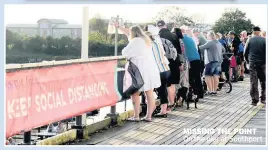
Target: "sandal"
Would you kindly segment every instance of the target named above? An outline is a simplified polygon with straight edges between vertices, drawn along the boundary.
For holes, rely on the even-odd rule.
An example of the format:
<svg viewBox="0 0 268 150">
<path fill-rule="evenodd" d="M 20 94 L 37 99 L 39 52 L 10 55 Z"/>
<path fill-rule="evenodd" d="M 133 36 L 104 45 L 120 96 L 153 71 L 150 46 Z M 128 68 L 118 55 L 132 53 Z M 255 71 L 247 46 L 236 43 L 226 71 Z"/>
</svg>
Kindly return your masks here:
<svg viewBox="0 0 268 150">
<path fill-rule="evenodd" d="M 167 106 L 168 110 L 169 111 L 173 111 L 177 108 L 175 108 L 175 103 L 171 105 L 169 105 Z"/>
<path fill-rule="evenodd" d="M 130 117 L 132 118 L 128 118 L 127 121 L 134 122 L 139 122 L 141 120 L 138 118 Z"/>
<path fill-rule="evenodd" d="M 152 122 L 152 119 L 150 118 L 142 118 L 141 121 L 150 122 Z"/>
</svg>

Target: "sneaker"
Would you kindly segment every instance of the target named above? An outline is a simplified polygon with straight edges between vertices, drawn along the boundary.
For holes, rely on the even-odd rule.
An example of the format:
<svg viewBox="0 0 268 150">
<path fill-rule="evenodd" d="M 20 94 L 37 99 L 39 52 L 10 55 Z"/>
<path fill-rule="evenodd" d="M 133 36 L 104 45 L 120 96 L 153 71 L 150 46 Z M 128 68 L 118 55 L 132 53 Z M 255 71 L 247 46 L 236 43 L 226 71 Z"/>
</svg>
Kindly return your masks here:
<svg viewBox="0 0 268 150">
<path fill-rule="evenodd" d="M 207 91 L 205 94 L 205 95 L 209 96 L 207 95 L 212 95 L 212 92 Z"/>
<path fill-rule="evenodd" d="M 256 106 L 257 106 L 257 105 L 259 101 L 255 100 L 252 100 L 252 101 L 251 105 Z"/>
<path fill-rule="evenodd" d="M 244 77 L 240 76 L 238 79 L 238 81 L 244 81 Z"/>
<path fill-rule="evenodd" d="M 212 92 L 211 95 L 217 95 L 217 92 Z"/>
<path fill-rule="evenodd" d="M 266 101 L 265 100 L 261 100 L 261 103 L 265 105 L 266 105 Z"/>
</svg>

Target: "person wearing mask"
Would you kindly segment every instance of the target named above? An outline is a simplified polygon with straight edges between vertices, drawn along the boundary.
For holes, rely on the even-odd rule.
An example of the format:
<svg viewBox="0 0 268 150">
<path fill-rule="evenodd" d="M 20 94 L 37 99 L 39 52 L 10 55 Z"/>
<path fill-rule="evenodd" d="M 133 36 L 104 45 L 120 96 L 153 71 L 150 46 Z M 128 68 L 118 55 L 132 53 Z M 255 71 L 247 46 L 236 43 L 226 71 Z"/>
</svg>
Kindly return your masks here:
<svg viewBox="0 0 268 150">
<path fill-rule="evenodd" d="M 219 80 L 221 69 L 221 64 L 223 60 L 222 55 L 225 50 L 225 49 L 222 45 L 216 38 L 216 34 L 212 31 L 210 31 L 207 36 L 209 41 L 205 44 L 201 46 L 200 47 L 201 50 L 204 51 L 205 57 L 205 66 L 206 64 L 205 71 L 205 81 L 207 85 L 208 92 L 206 93 L 209 95 L 216 95 L 219 82 Z"/>
<path fill-rule="evenodd" d="M 187 93 L 189 85 L 189 71 L 188 73 L 189 67 L 189 62 L 187 61 L 187 57 L 186 57 L 184 44 L 182 40 L 183 39 L 183 35 L 181 29 L 179 28 L 173 28 L 172 31 L 172 33 L 176 34 L 180 41 L 181 45 L 182 55 L 184 59 L 183 65 L 183 69 L 180 74 L 180 84 L 176 85 L 177 90 L 178 88 L 177 94 L 177 98 L 178 106 L 181 107 L 182 107 L 182 102 L 184 98 L 185 101 L 187 97 Z"/>
<path fill-rule="evenodd" d="M 230 34 L 231 44 L 231 48 L 230 48 L 233 54 L 236 59 L 236 62 L 237 66 L 234 71 L 236 72 L 235 74 L 237 75 L 234 77 L 233 83 L 234 82 L 238 81 L 237 77 L 238 73 L 237 72 L 241 72 L 239 71 L 241 67 L 241 60 L 238 54 L 239 52 L 239 45 L 241 44 L 241 40 L 240 39 L 236 34 L 234 31 L 230 31 L 229 34 Z"/>
<path fill-rule="evenodd" d="M 252 105 L 256 106 L 259 101 L 259 99 L 258 80 L 260 81 L 261 87 L 261 93 L 260 100 L 261 98 L 261 103 L 266 104 L 266 72 L 266 41 L 264 37 L 261 37 L 260 33 L 261 31 L 259 27 L 254 27 L 253 30 L 253 35 L 248 41 L 246 45 L 244 55 L 245 55 L 245 59 L 248 63 L 249 61 L 250 79 L 250 85 L 251 83 L 250 89 L 250 93 L 252 100 Z"/>
<path fill-rule="evenodd" d="M 158 67 L 158 69 L 160 73 L 161 82 L 161 86 L 158 88 L 157 89 L 158 95 L 160 98 L 161 105 L 161 109 L 160 113 L 155 115 L 155 117 L 161 117 L 166 118 L 167 116 L 168 97 L 167 88 L 167 83 L 170 76 L 170 72 L 169 63 L 168 59 L 165 56 L 165 52 L 160 37 L 154 31 L 155 26 L 149 26 L 151 27 L 146 26 L 145 30 L 146 35 L 150 37 L 152 41 L 152 49 L 154 58 Z"/>
<path fill-rule="evenodd" d="M 172 109 L 174 108 L 176 93 L 176 89 L 175 85 L 178 84 L 179 84 L 180 78 L 180 69 L 181 71 L 183 66 L 182 64 L 182 60 L 180 60 L 180 57 L 177 57 L 176 60 L 173 60 L 169 59 L 169 65 L 171 73 L 170 77 L 168 81 L 168 90 L 169 104 L 168 108 Z M 171 33 L 166 24 L 163 20 L 159 20 L 156 24 L 160 31 L 159 32 L 159 36 L 170 41 L 176 49 L 177 50 L 177 54 L 180 55 L 182 54 L 181 49 L 180 42 L 178 38 L 175 34 Z"/>
<path fill-rule="evenodd" d="M 139 70 L 144 81 L 144 84 L 142 88 L 137 92 L 130 96 L 133 102 L 134 112 L 134 117 L 129 119 L 129 121 L 140 121 L 139 115 L 140 111 L 140 92 L 145 91 L 148 107 L 146 116 L 141 120 L 144 121 L 151 121 L 152 119 L 152 114 L 156 107 L 155 106 L 155 100 L 153 92 L 155 88 L 159 88 L 161 84 L 159 70 L 155 61 L 152 49 L 152 42 L 150 38 L 145 34 L 139 26 L 133 26 L 129 29 L 122 27 L 117 24 L 114 26 L 127 35 L 129 40 L 129 44 L 122 50 L 122 55 L 124 56 L 138 67 Z"/>
<path fill-rule="evenodd" d="M 195 42 L 192 37 L 191 39 L 192 32 L 186 27 L 184 26 L 180 28 L 183 34 L 183 41 L 185 49 L 186 57 L 190 64 L 189 75 L 189 83 L 192 88 L 193 88 L 195 96 L 197 96 L 197 100 L 201 97 L 203 97 L 204 91 L 203 93 L 203 88 L 201 79 L 200 70 L 201 66 L 200 57 L 197 46 L 195 43 Z"/>
</svg>

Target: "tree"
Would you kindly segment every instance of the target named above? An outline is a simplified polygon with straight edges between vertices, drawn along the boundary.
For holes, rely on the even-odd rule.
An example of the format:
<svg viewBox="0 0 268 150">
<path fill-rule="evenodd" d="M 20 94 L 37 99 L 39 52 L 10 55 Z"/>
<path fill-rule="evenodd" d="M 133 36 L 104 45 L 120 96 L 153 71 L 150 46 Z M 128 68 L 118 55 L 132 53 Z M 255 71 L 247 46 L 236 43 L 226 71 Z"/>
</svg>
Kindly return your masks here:
<svg viewBox="0 0 268 150">
<path fill-rule="evenodd" d="M 243 12 L 238 9 L 226 9 L 224 13 L 222 14 L 221 18 L 217 21 L 216 22 L 214 26 L 213 25 L 213 30 L 216 32 L 225 33 L 230 31 L 234 31 L 237 33 L 239 33 L 243 31 L 244 30 L 250 31 L 254 25 L 250 22 L 252 21 L 246 17 L 246 13 Z"/>
<path fill-rule="evenodd" d="M 167 7 L 162 11 L 159 12 L 155 18 L 154 16 L 153 20 L 156 22 L 158 20 L 163 20 L 167 21 L 168 27 L 171 28 L 174 26 L 178 26 L 177 27 L 184 25 L 189 26 L 193 26 L 195 24 L 191 17 L 185 15 L 186 10 L 182 8 L 175 6 L 170 6 L 168 7 Z"/>
<path fill-rule="evenodd" d="M 103 35 L 107 35 L 108 26 L 108 22 L 106 20 L 102 19 L 100 15 L 96 15 L 95 17 L 89 20 L 89 30 L 93 32 L 97 31 L 98 32 L 102 33 Z"/>
</svg>

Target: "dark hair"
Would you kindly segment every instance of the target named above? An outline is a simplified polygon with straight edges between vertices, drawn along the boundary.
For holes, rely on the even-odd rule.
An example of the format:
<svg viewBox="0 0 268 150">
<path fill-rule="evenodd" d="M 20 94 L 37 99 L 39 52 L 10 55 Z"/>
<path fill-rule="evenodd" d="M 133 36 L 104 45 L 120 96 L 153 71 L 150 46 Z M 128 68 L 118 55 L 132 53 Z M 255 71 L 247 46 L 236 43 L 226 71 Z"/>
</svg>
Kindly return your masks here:
<svg viewBox="0 0 268 150">
<path fill-rule="evenodd" d="M 176 36 L 180 39 L 183 39 L 183 35 L 181 29 L 179 28 L 173 28 L 172 31 L 175 35 L 178 35 Z"/>
<path fill-rule="evenodd" d="M 147 24 L 144 28 L 144 31 L 148 31 L 148 26 Z"/>
</svg>

